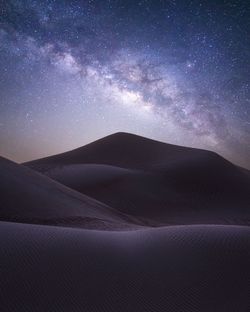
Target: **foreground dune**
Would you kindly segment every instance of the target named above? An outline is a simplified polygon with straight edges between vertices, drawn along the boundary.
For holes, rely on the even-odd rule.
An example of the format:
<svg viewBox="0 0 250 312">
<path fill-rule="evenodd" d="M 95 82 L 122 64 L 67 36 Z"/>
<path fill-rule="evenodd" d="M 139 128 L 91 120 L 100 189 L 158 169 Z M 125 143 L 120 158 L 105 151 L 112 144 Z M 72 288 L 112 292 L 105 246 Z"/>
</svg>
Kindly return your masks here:
<svg viewBox="0 0 250 312">
<path fill-rule="evenodd" d="M 0 222 L 0 241 L 1 276 L 0 291 L 1 311 L 6 312 L 83 311 L 107 311 L 112 312 L 143 311 L 161 311 L 178 312 L 182 311 L 199 312 L 247 312 L 250 307 L 250 228 L 238 226 L 175 226 L 141 231 L 119 232 L 109 232 L 72 229 L 48 226 L 28 225 Z"/>
</svg>

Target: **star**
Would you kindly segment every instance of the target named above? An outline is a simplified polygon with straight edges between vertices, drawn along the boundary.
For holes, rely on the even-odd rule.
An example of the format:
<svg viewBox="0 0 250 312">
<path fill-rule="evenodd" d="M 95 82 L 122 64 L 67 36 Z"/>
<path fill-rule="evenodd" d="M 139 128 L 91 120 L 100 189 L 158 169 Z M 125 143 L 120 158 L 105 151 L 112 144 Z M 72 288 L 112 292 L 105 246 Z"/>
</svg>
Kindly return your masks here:
<svg viewBox="0 0 250 312">
<path fill-rule="evenodd" d="M 57 152 L 52 146 L 63 132 L 64 139 L 57 148 L 61 151 L 76 147 L 116 131 L 125 131 L 161 139 L 167 142 L 213 150 L 236 163 L 246 167 L 250 167 L 250 152 L 246 151 L 246 142 L 250 141 L 248 127 L 250 118 L 249 103 L 249 70 L 247 62 L 249 52 L 249 38 L 247 30 L 248 19 L 247 6 L 244 1 L 236 1 L 233 7 L 225 3 L 220 5 L 215 12 L 210 2 L 199 3 L 180 1 L 78 1 L 22 1 L 13 0 L 10 5 L 6 2 L 2 7 L 0 34 L 1 45 L 0 54 L 0 124 L 4 124 L 0 134 L 0 153 L 14 155 L 14 160 L 25 161 L 31 157 L 28 151 L 20 151 L 20 155 L 14 153 L 16 143 L 23 146 L 32 145 L 38 159 L 41 155 Z M 32 140 L 28 132 L 37 134 Z M 42 142 L 38 149 L 36 141 Z M 12 137 L 12 142 L 7 142 L 8 137 Z"/>
</svg>

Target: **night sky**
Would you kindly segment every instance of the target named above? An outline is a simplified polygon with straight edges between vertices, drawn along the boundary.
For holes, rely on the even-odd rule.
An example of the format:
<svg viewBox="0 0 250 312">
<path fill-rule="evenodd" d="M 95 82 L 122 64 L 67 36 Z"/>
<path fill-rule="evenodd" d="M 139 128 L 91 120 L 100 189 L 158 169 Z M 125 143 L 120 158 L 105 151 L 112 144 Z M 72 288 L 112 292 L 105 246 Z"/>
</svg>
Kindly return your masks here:
<svg viewBox="0 0 250 312">
<path fill-rule="evenodd" d="M 64 1 L 0 0 L 0 154 L 17 162 L 26 161 L 72 149 L 114 132 L 122 131 L 134 133 L 173 144 L 203 148 L 215 151 L 237 164 L 250 168 L 250 37 L 250 1 L 159 1 L 155 0 L 129 1 Z"/>
</svg>

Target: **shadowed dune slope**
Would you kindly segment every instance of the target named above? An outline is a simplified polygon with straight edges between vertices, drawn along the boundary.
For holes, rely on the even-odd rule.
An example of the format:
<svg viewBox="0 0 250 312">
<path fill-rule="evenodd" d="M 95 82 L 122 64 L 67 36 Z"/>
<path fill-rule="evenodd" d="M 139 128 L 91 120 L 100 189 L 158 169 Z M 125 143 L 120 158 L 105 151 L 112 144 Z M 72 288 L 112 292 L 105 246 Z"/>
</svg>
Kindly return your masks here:
<svg viewBox="0 0 250 312">
<path fill-rule="evenodd" d="M 82 193 L 92 197 L 120 211 L 158 223 L 167 224 L 217 223 L 222 224 L 249 224 L 250 218 L 250 179 L 249 172 L 236 166 L 213 152 L 171 145 L 155 141 L 131 134 L 117 133 L 70 152 L 26 163 L 30 167 L 45 174 L 61 183 Z"/>
<path fill-rule="evenodd" d="M 131 311 L 178 312 L 182 311 L 189 312 L 245 312 L 250 310 L 250 228 L 235 226 L 178 226 L 149 230 L 126 232 L 105 232 L 33 225 L 28 225 L 0 222 L 0 250 L 1 268 L 0 299 L 2 312 L 41 312 L 48 311 L 61 312 L 94 311 L 124 312 Z"/>
<path fill-rule="evenodd" d="M 104 226 L 108 226 L 109 222 L 112 228 L 116 228 L 123 225 L 126 228 L 126 223 L 130 223 L 131 219 L 118 211 L 116 211 L 106 205 L 66 187 L 24 166 L 16 164 L 4 158 L 0 158 L 0 216 L 1 220 L 13 220 L 34 223 L 45 223 L 70 225 L 102 228 Z"/>
</svg>

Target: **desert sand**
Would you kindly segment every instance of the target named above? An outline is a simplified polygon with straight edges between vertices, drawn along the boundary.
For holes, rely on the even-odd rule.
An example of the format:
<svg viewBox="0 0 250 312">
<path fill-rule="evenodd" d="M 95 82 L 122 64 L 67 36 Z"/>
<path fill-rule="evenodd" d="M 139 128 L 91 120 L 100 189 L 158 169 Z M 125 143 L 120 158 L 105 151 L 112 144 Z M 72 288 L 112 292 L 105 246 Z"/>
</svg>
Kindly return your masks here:
<svg viewBox="0 0 250 312">
<path fill-rule="evenodd" d="M 201 312 L 245 312 L 250 310 L 250 178 L 249 171 L 232 164 L 217 154 L 207 151 L 171 145 L 124 133 L 118 133 L 99 140 L 76 150 L 26 163 L 21 165 L 0 157 L 0 277 L 0 292 L 1 312 L 85 311 L 98 312 L 104 311 Z"/>
</svg>

